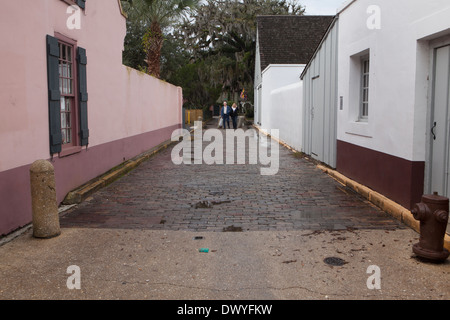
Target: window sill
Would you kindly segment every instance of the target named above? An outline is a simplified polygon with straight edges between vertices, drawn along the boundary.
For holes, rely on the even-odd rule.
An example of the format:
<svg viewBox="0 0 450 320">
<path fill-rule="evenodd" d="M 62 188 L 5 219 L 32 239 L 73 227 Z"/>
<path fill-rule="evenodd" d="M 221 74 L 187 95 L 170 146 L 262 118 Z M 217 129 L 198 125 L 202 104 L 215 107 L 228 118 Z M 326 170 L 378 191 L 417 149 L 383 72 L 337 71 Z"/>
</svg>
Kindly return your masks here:
<svg viewBox="0 0 450 320">
<path fill-rule="evenodd" d="M 63 149 L 59 154 L 59 158 L 61 158 L 69 156 L 74 154 L 79 153 L 81 152 L 82 148 L 81 146 L 75 146 L 71 147 L 63 148 Z"/>
<path fill-rule="evenodd" d="M 354 132 L 350 132 L 346 131 L 345 133 L 349 135 L 357 136 L 367 138 L 373 138 L 373 136 L 371 136 L 359 133 Z"/>
<path fill-rule="evenodd" d="M 370 126 L 368 120 L 364 121 L 364 119 L 360 119 L 356 121 L 349 122 L 347 129 L 345 132 L 346 134 L 363 137 L 368 138 L 373 138 L 373 133 Z"/>
</svg>

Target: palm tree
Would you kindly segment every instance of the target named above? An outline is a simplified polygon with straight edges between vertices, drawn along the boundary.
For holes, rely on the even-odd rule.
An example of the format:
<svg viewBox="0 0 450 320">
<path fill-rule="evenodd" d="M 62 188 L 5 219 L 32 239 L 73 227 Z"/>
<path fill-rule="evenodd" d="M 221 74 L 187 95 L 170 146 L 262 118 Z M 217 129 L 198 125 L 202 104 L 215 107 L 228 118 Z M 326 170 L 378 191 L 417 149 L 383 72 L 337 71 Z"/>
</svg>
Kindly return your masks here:
<svg viewBox="0 0 450 320">
<path fill-rule="evenodd" d="M 198 6 L 201 0 L 122 0 L 123 7 L 129 18 L 139 22 L 146 26 L 147 30 L 143 38 L 143 44 L 146 55 L 146 62 L 148 66 L 147 73 L 158 78 L 160 77 L 160 65 L 161 51 L 164 40 L 164 35 L 163 30 L 169 27 L 175 22 L 188 14 Z"/>
</svg>

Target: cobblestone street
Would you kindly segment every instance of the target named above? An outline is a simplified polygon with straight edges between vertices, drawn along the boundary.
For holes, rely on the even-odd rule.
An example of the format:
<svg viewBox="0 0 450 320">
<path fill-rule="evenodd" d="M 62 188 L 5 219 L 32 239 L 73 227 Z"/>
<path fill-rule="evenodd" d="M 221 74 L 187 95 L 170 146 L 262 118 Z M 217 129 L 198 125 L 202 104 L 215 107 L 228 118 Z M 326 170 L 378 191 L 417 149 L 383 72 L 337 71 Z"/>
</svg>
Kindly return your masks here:
<svg viewBox="0 0 450 320">
<path fill-rule="evenodd" d="M 419 261 L 412 253 L 412 247 L 419 235 L 326 174 L 312 162 L 280 146 L 279 171 L 276 175 L 262 176 L 259 165 L 221 165 L 173 164 L 171 157 L 172 148 L 168 148 L 152 157 L 134 170 L 93 195 L 81 204 L 63 213 L 61 217 L 62 234 L 46 241 L 33 238 L 30 230 L 0 248 L 0 299 L 150 299 L 155 300 L 196 299 L 270 299 L 448 299 L 448 262 L 436 265 Z M 68 290 L 67 268 L 74 265 L 81 270 L 80 290 Z M 375 291 L 367 281 L 374 266 L 381 272 L 381 288 Z"/>
<path fill-rule="evenodd" d="M 260 174 L 260 165 L 246 164 L 222 164 L 218 165 L 194 164 L 174 165 L 171 160 L 171 148 L 166 149 L 127 175 L 97 193 L 62 218 L 62 227 L 123 228 L 157 229 L 203 231 L 225 231 L 304 230 L 390 229 L 403 227 L 396 220 L 384 213 L 347 187 L 343 186 L 320 170 L 310 161 L 294 155 L 292 151 L 280 146 L 279 172 L 274 175 L 264 176 Z"/>
</svg>

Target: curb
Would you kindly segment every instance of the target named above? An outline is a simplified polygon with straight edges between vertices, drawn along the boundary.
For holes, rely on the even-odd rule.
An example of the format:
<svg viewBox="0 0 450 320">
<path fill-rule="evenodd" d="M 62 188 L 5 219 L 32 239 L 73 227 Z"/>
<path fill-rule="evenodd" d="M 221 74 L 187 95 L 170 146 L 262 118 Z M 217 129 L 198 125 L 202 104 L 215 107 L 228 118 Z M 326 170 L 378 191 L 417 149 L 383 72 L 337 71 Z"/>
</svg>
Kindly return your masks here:
<svg viewBox="0 0 450 320">
<path fill-rule="evenodd" d="M 336 171 L 321 165 L 317 165 L 317 168 L 321 170 L 342 184 L 350 188 L 359 194 L 382 210 L 398 220 L 420 234 L 420 222 L 414 218 L 410 210 L 407 209 L 377 192 L 350 179 Z M 444 239 L 444 247 L 448 250 L 450 250 L 450 236 L 446 233 Z"/>
<path fill-rule="evenodd" d="M 62 203 L 64 205 L 70 205 L 79 204 L 94 193 L 99 190 L 105 187 L 137 167 L 142 163 L 161 151 L 165 149 L 174 143 L 173 141 L 168 140 L 151 149 L 117 166 L 98 177 L 93 179 L 74 190 L 70 191 L 66 196 Z"/>
<path fill-rule="evenodd" d="M 293 152 L 298 152 L 298 151 L 294 149 L 286 143 L 283 141 L 279 139 L 274 137 L 271 135 L 265 130 L 254 124 L 252 124 L 252 128 L 253 127 L 260 132 L 268 137 L 269 137 L 280 144 L 281 145 L 290 150 Z"/>
</svg>

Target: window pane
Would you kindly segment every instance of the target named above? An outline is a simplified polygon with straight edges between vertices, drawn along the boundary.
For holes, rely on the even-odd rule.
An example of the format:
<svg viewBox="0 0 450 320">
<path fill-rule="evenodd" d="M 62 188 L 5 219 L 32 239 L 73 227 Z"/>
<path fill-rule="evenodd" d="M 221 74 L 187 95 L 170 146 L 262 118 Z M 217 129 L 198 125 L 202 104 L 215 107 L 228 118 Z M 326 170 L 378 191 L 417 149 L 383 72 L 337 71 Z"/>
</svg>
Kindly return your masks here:
<svg viewBox="0 0 450 320">
<path fill-rule="evenodd" d="M 60 51 L 59 56 L 61 60 L 63 56 L 64 45 L 60 43 L 59 42 L 59 47 Z"/>
<path fill-rule="evenodd" d="M 369 86 L 369 75 L 364 75 L 363 78 L 363 87 L 368 88 Z"/>
<path fill-rule="evenodd" d="M 70 113 L 65 113 L 65 118 L 64 127 L 69 129 L 70 127 L 71 129 L 71 118 Z"/>
<path fill-rule="evenodd" d="M 65 97 L 61 97 L 61 111 L 64 112 L 65 110 L 66 104 Z"/>
<path fill-rule="evenodd" d="M 364 73 L 368 73 L 369 71 L 369 60 L 365 60 L 364 63 Z"/>
<path fill-rule="evenodd" d="M 67 67 L 66 63 L 62 63 L 62 77 L 67 78 Z"/>
<path fill-rule="evenodd" d="M 72 141 L 72 131 L 73 130 L 69 129 L 67 131 L 66 140 L 67 138 L 67 143 L 71 143 Z"/>
<path fill-rule="evenodd" d="M 68 93 L 67 86 L 68 88 L 67 79 L 64 78 L 62 79 L 63 83 L 63 87 L 62 94 L 66 94 Z"/>
<path fill-rule="evenodd" d="M 62 143 L 65 144 L 67 143 L 67 139 L 66 135 L 67 131 L 64 129 L 61 130 L 62 138 Z"/>
<path fill-rule="evenodd" d="M 63 139 L 63 144 L 71 143 L 72 139 L 72 131 L 71 124 L 70 113 L 61 113 L 61 131 Z"/>
<path fill-rule="evenodd" d="M 72 108 L 71 107 L 71 103 L 72 99 L 68 98 L 66 98 L 65 101 L 66 104 L 65 109 L 67 112 L 70 112 Z"/>
<path fill-rule="evenodd" d="M 363 103 L 369 102 L 368 101 L 368 89 L 363 89 Z"/>
</svg>

